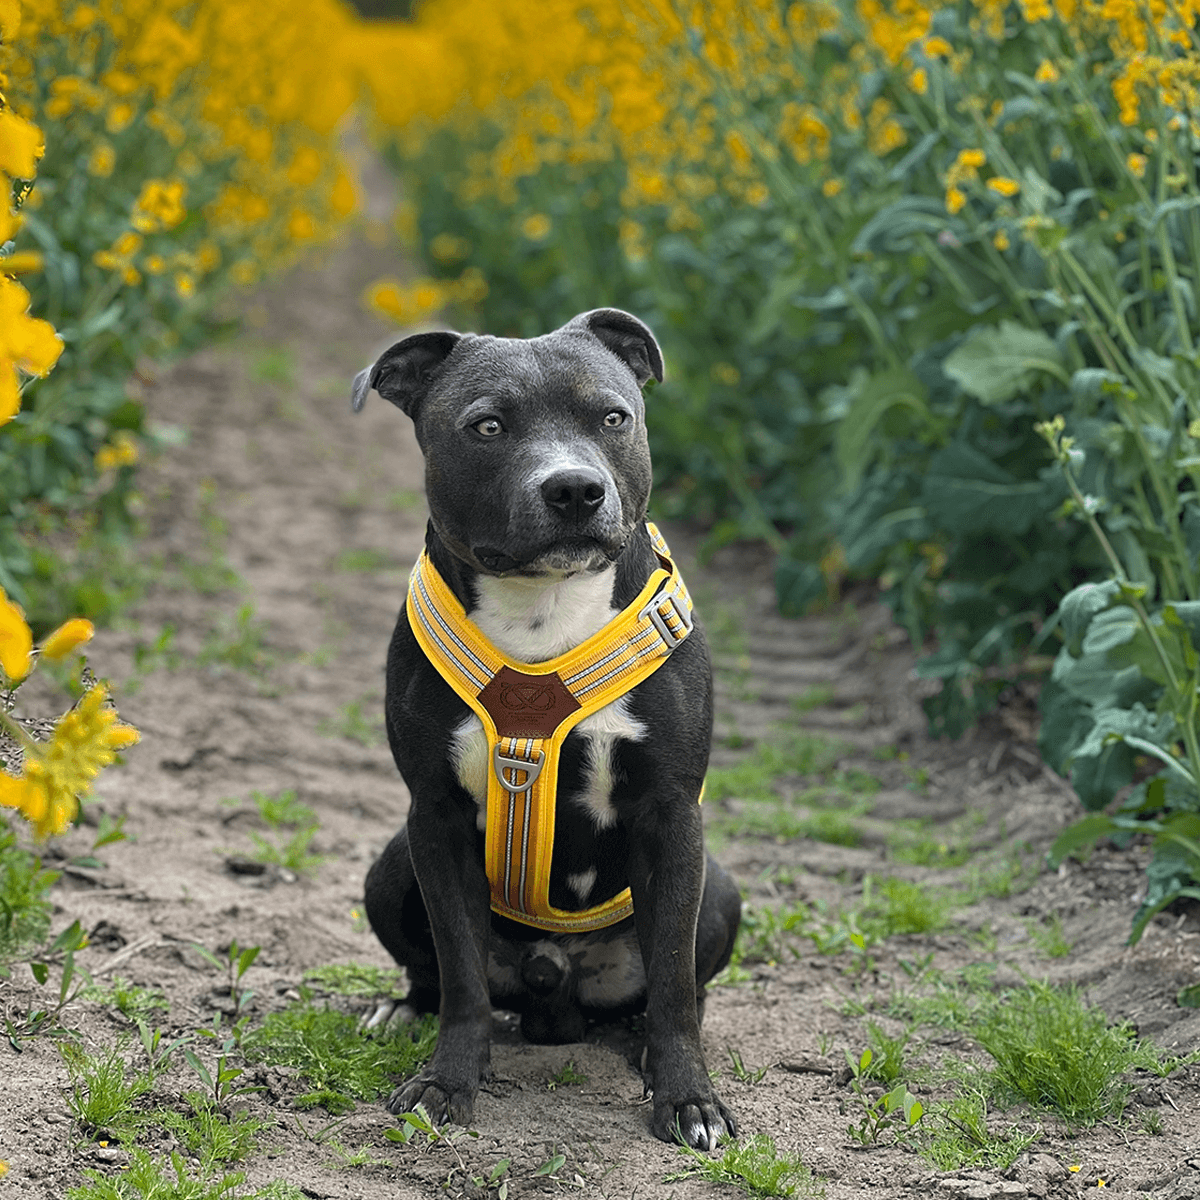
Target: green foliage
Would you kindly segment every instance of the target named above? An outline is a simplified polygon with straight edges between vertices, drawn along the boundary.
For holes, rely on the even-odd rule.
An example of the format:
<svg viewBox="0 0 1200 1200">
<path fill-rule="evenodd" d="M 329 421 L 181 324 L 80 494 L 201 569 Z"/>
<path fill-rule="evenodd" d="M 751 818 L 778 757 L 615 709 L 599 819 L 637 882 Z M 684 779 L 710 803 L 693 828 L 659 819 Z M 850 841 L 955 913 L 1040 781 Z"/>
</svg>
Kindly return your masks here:
<svg viewBox="0 0 1200 1200">
<path fill-rule="evenodd" d="M 304 983 L 313 989 L 327 994 L 351 997 L 377 997 L 392 994 L 401 986 L 401 977 L 395 969 L 377 967 L 370 964 L 348 963 L 344 964 L 330 964 L 306 970 L 303 976 Z"/>
<path fill-rule="evenodd" d="M 308 847 L 320 829 L 317 815 L 311 807 L 298 801 L 294 791 L 285 791 L 274 798 L 256 790 L 251 796 L 259 815 L 272 833 L 269 837 L 249 830 L 247 835 L 255 845 L 251 857 L 257 861 L 290 870 L 299 875 L 317 871 L 324 857 L 308 853 Z"/>
<path fill-rule="evenodd" d="M 207 1094 L 193 1091 L 183 1093 L 182 1099 L 190 1111 L 161 1110 L 153 1114 L 151 1118 L 173 1134 L 192 1157 L 200 1159 L 202 1173 L 208 1175 L 217 1165 L 242 1161 L 260 1147 L 260 1134 L 274 1124 L 252 1116 L 242 1109 L 228 1116 Z"/>
<path fill-rule="evenodd" d="M 390 1087 L 395 1078 L 410 1074 L 431 1056 L 436 1039 L 436 1020 L 425 1018 L 410 1027 L 382 1037 L 368 1037 L 358 1029 L 357 1018 L 333 1009 L 306 1002 L 268 1016 L 261 1027 L 247 1034 L 242 1044 L 250 1061 L 294 1067 L 301 1071 L 312 1091 L 296 1100 L 301 1107 L 321 1105 L 334 1114 L 351 1110 L 355 1100 L 374 1100 Z"/>
<path fill-rule="evenodd" d="M 1005 993 L 999 1002 L 984 1006 L 970 1026 L 970 1034 L 994 1060 L 993 1082 L 998 1091 L 1011 1093 L 1038 1107 L 1053 1110 L 1073 1125 L 1086 1125 L 1124 1111 L 1129 1089 L 1120 1076 L 1132 1067 L 1158 1062 L 1159 1056 L 1148 1043 L 1137 1040 L 1129 1026 L 1110 1026 L 1102 1011 L 1087 1006 L 1074 988 L 1057 988 L 1045 983 L 1031 983 L 1026 987 Z"/>
<path fill-rule="evenodd" d="M 699 1178 L 709 1182 L 731 1184 L 751 1196 L 772 1197 L 821 1196 L 825 1190 L 803 1163 L 799 1154 L 780 1154 L 772 1138 L 765 1134 L 755 1134 L 738 1141 L 724 1140 L 722 1156 L 714 1159 L 704 1152 L 685 1146 L 679 1147 L 679 1153 L 690 1160 L 689 1167 L 665 1177 L 664 1183 L 691 1178 Z"/>
<path fill-rule="evenodd" d="M 549 1080 L 547 1086 L 549 1090 L 555 1090 L 560 1086 L 586 1083 L 588 1079 L 587 1075 L 579 1071 L 572 1060 L 568 1060 Z"/>
<path fill-rule="evenodd" d="M 81 991 L 81 998 L 114 1008 L 132 1022 L 143 1021 L 153 1017 L 156 1012 L 168 1010 L 169 1005 L 165 994 L 158 989 L 140 986 L 115 974 L 108 986 L 92 985 Z"/>
<path fill-rule="evenodd" d="M 6 817 L 0 816 L 0 970 L 9 962 L 17 958 L 44 938 L 49 929 L 52 906 L 46 894 L 59 876 L 58 872 L 43 869 L 40 858 L 19 845 L 16 833 Z"/>
<path fill-rule="evenodd" d="M 969 1091 L 937 1106 L 930 1112 L 931 1128 L 919 1151 L 922 1157 L 938 1170 L 946 1172 L 974 1168 L 1005 1172 L 1021 1154 L 1038 1139 L 1039 1131 L 1024 1133 L 1011 1124 L 1006 1134 L 993 1133 L 988 1126 L 988 1111 L 986 1097 L 977 1091 Z"/>
<path fill-rule="evenodd" d="M 172 1153 L 167 1160 L 157 1160 L 141 1149 L 133 1147 L 129 1149 L 130 1160 L 127 1169 L 117 1176 L 107 1176 L 93 1169 L 84 1169 L 88 1184 L 67 1189 L 68 1200 L 300 1200 L 303 1193 L 292 1184 L 274 1183 L 252 1191 L 245 1188 L 243 1172 L 223 1173 L 197 1179 L 188 1173 L 186 1160 L 179 1153 Z"/>
<path fill-rule="evenodd" d="M 71 1092 L 66 1103 L 87 1135 L 94 1137 L 107 1135 L 128 1136 L 135 1123 L 134 1103 L 154 1086 L 153 1071 L 132 1072 L 124 1054 L 123 1042 L 92 1055 L 75 1042 L 64 1040 L 57 1044 L 71 1079 Z"/>
<path fill-rule="evenodd" d="M 885 938 L 900 934 L 922 934 L 936 932 L 946 927 L 959 900 L 954 894 L 893 877 L 878 879 L 869 875 L 864 879 L 862 904 L 859 919 L 863 932 L 877 938 Z"/>
</svg>

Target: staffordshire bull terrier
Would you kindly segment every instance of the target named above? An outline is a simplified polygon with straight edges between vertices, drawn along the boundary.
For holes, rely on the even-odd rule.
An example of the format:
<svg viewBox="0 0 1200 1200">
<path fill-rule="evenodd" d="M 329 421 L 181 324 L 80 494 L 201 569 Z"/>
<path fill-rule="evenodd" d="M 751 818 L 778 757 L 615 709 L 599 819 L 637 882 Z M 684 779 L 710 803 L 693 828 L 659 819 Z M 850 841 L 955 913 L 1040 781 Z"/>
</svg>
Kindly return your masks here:
<svg viewBox="0 0 1200 1200">
<path fill-rule="evenodd" d="M 705 985 L 729 960 L 740 919 L 738 888 L 704 849 L 699 802 L 709 754 L 712 723 L 711 672 L 707 646 L 682 580 L 646 514 L 652 479 L 641 386 L 663 376 L 660 348 L 648 327 L 625 311 L 601 309 L 579 315 L 553 333 L 525 340 L 440 331 L 415 334 L 395 344 L 353 381 L 352 405 L 358 412 L 372 387 L 411 418 L 427 465 L 428 537 L 391 641 L 386 668 L 386 725 L 393 756 L 411 794 L 409 818 L 368 872 L 364 905 L 373 930 L 411 981 L 404 1011 L 440 1013 L 438 1046 L 427 1066 L 393 1092 L 387 1108 L 399 1114 L 422 1102 L 435 1121 L 470 1122 L 480 1080 L 489 1074 L 492 1006 L 514 1010 L 529 1041 L 581 1041 L 586 1021 L 645 1011 L 646 1048 L 641 1062 L 656 1136 L 708 1150 L 738 1126 L 709 1079 L 700 1039 Z"/>
</svg>

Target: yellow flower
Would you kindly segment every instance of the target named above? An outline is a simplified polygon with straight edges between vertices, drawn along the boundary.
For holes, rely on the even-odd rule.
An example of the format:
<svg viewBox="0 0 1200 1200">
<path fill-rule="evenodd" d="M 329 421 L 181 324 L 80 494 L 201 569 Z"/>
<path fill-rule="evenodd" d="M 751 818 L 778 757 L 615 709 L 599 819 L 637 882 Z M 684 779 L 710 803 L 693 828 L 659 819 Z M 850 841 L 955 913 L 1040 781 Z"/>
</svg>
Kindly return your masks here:
<svg viewBox="0 0 1200 1200">
<path fill-rule="evenodd" d="M 1046 83 L 1052 83 L 1058 81 L 1060 74 L 1054 63 L 1048 59 L 1044 59 L 1039 65 L 1035 73 L 1034 77 L 1037 82 Z"/>
<path fill-rule="evenodd" d="M 131 231 L 125 231 L 113 245 L 112 250 L 115 255 L 126 258 L 134 254 L 140 249 L 143 240 L 141 236 Z"/>
<path fill-rule="evenodd" d="M 1026 22 L 1031 23 L 1050 19 L 1053 11 L 1048 0 L 1021 0 L 1022 13 Z"/>
<path fill-rule="evenodd" d="M 158 275 L 163 273 L 167 268 L 168 264 L 166 259 L 162 255 L 156 254 L 151 254 L 145 258 L 143 265 L 148 272 L 152 275 Z"/>
<path fill-rule="evenodd" d="M 966 201 L 966 196 L 958 187 L 952 187 L 947 190 L 945 200 L 946 207 L 949 213 L 956 214 L 962 209 Z"/>
<path fill-rule="evenodd" d="M 953 54 L 953 46 L 945 39 L 936 35 L 926 39 L 924 46 L 925 54 L 931 57 L 937 56 L 948 57 Z"/>
<path fill-rule="evenodd" d="M 312 239 L 316 234 L 316 226 L 310 214 L 300 209 L 294 209 L 289 216 L 288 229 L 289 236 L 295 241 L 303 241 Z"/>
<path fill-rule="evenodd" d="M 918 67 L 909 74 L 908 79 L 909 86 L 914 93 L 920 95 L 925 95 L 928 89 L 928 78 L 926 70 L 922 67 Z"/>
<path fill-rule="evenodd" d="M 1007 250 L 1010 246 L 1010 241 L 1007 233 L 1003 230 L 998 230 L 993 237 L 993 244 L 997 250 L 1002 252 Z"/>
<path fill-rule="evenodd" d="M 110 176 L 114 168 L 116 155 L 112 146 L 105 142 L 100 142 L 94 148 L 88 160 L 87 167 L 88 173 L 96 177 L 103 178 Z"/>
<path fill-rule="evenodd" d="M 987 180 L 987 187 L 1005 197 L 1015 196 L 1020 190 L 1020 183 L 1012 178 L 1001 176 L 997 176 Z"/>
<path fill-rule="evenodd" d="M 64 715 L 57 723 L 51 741 L 27 747 L 23 775 L 17 778 L 0 772 L 0 805 L 17 808 L 34 826 L 38 839 L 63 832 L 75 819 L 80 797 L 86 796 L 101 768 L 114 762 L 116 752 L 138 741 L 141 735 L 131 726 L 118 724 L 115 710 L 104 707 L 107 694 L 104 685 L 98 684 L 89 690 L 73 710 Z"/>
<path fill-rule="evenodd" d="M 737 367 L 730 363 L 722 361 L 714 364 L 711 369 L 711 376 L 718 382 L 731 387 L 740 382 L 741 375 Z"/>
<path fill-rule="evenodd" d="M 9 1167 L 8 1163 L 4 1160 L 0 1160 L 0 1178 L 2 1178 L 8 1173 Z M 3 0 L 0 0 L 0 21 L 3 21 Z M 0 36 L 3 36 L 3 25 L 0 23 Z"/>
<path fill-rule="evenodd" d="M 174 278 L 175 289 L 178 296 L 185 300 L 192 298 L 196 290 L 195 278 L 188 272 L 177 272 Z"/>
<path fill-rule="evenodd" d="M 976 168 L 983 166 L 986 162 L 986 155 L 981 149 L 962 149 L 957 156 L 957 163 L 963 167 Z"/>
<path fill-rule="evenodd" d="M 182 180 L 167 181 L 151 179 L 146 181 L 134 206 L 131 222 L 136 229 L 143 233 L 172 229 L 184 219 L 187 211 L 183 203 L 187 187 Z"/>
<path fill-rule="evenodd" d="M 521 226 L 521 230 L 524 237 L 532 241 L 541 241 L 551 232 L 552 225 L 550 218 L 544 214 L 536 213 L 525 218 Z"/>
<path fill-rule="evenodd" d="M 62 351 L 63 342 L 49 322 L 29 316 L 29 294 L 22 286 L 0 274 L 0 426 L 19 412 L 20 396 L 18 369 L 40 377 L 46 375 L 54 365 Z"/>
<path fill-rule="evenodd" d="M 94 634 L 94 625 L 84 618 L 73 618 L 54 630 L 40 645 L 40 652 L 43 657 L 53 660 L 64 658 L 78 647 L 91 639 Z"/>
<path fill-rule="evenodd" d="M 1080 1164 L 1076 1164 L 1074 1165 L 1069 1165 L 1068 1170 L 1073 1173 L 1077 1173 L 1082 1169 Z"/>
<path fill-rule="evenodd" d="M 832 198 L 841 192 L 843 185 L 841 180 L 834 178 L 828 178 L 822 184 L 822 192 L 825 197 Z"/>
<path fill-rule="evenodd" d="M 136 286 L 142 281 L 142 276 L 139 270 L 131 264 L 127 264 L 122 271 L 122 280 L 128 286 Z"/>
<path fill-rule="evenodd" d="M 8 599 L 0 587 L 0 667 L 10 684 L 18 683 L 28 674 L 31 664 L 32 635 L 20 607 Z"/>
<path fill-rule="evenodd" d="M 136 111 L 133 105 L 126 101 L 119 101 L 109 107 L 105 122 L 107 131 L 114 134 L 122 132 L 132 123 Z"/>
<path fill-rule="evenodd" d="M 96 469 L 101 472 L 123 466 L 132 465 L 138 461 L 139 452 L 136 440 L 126 431 L 119 431 L 112 442 L 98 449 L 95 458 Z"/>
<path fill-rule="evenodd" d="M 36 164 L 44 152 L 43 134 L 39 128 L 8 109 L 0 109 L 0 171 L 13 178 L 32 179 L 36 174 Z"/>
<path fill-rule="evenodd" d="M 1129 171 L 1136 177 L 1141 179 L 1144 175 L 1148 160 L 1146 156 L 1138 153 L 1131 153 L 1127 156 L 1126 165 Z"/>
</svg>

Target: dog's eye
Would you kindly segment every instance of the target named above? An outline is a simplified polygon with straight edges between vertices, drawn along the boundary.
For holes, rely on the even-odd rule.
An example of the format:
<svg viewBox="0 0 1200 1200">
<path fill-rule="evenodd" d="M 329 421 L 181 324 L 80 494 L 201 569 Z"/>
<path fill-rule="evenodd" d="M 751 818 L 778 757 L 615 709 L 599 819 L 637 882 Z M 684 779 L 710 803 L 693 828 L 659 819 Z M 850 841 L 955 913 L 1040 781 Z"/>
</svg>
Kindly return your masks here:
<svg viewBox="0 0 1200 1200">
<path fill-rule="evenodd" d="M 495 437 L 502 433 L 504 428 L 500 421 L 493 417 L 489 417 L 476 422 L 472 427 L 477 433 L 486 438 L 490 438 Z"/>
<path fill-rule="evenodd" d="M 625 424 L 628 419 L 628 414 L 619 410 L 614 410 L 605 415 L 603 422 L 604 426 L 610 428 L 616 428 Z"/>
</svg>

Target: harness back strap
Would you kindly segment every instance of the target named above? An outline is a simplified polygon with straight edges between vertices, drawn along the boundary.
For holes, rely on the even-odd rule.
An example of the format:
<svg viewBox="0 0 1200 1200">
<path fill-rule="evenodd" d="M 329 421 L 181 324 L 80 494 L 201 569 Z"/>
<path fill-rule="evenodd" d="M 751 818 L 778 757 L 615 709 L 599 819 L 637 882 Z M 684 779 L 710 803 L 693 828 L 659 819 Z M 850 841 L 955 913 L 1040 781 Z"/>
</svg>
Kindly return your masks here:
<svg viewBox="0 0 1200 1200">
<path fill-rule="evenodd" d="M 634 911 L 629 888 L 597 905 L 581 911 L 560 910 L 548 902 L 560 750 L 569 731 L 584 718 L 616 700 L 654 672 L 692 631 L 692 600 L 657 528 L 646 524 L 660 564 L 633 603 L 577 648 L 547 662 L 528 664 L 511 659 L 495 647 L 474 624 L 424 552 L 410 577 L 406 613 L 419 645 L 442 676 L 481 720 L 489 748 L 485 863 L 493 912 L 548 931 L 581 932 L 614 924 Z"/>
</svg>

